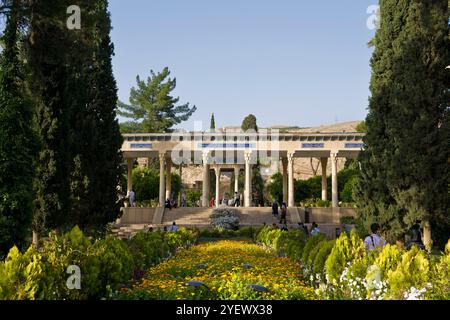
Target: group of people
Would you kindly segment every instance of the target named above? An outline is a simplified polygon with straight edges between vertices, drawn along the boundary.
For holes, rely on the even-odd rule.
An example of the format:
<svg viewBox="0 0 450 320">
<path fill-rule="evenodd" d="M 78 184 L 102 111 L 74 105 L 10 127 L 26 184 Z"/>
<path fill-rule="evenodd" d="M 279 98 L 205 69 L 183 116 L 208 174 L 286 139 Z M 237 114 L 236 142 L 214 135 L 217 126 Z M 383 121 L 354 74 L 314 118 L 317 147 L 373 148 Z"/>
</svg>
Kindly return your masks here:
<svg viewBox="0 0 450 320">
<path fill-rule="evenodd" d="M 281 223 L 287 224 L 286 218 L 287 212 L 287 206 L 285 202 L 281 202 L 281 213 L 279 221 Z M 277 201 L 274 201 L 272 204 L 272 213 L 275 219 L 276 218 L 277 220 L 279 213 L 279 205 Z"/>
<path fill-rule="evenodd" d="M 241 200 L 242 198 L 242 194 L 235 192 L 234 197 L 230 198 L 228 193 L 225 193 L 224 197 L 221 199 L 219 199 L 219 204 L 231 207 L 240 207 L 242 202 Z M 215 207 L 216 205 L 216 201 L 215 197 L 212 197 L 209 204 L 210 207 Z"/>
<path fill-rule="evenodd" d="M 170 227 L 169 226 L 169 230 L 166 225 L 163 228 L 163 232 L 167 232 L 167 231 L 171 232 L 175 232 L 178 231 L 179 228 L 178 227 L 176 224 L 175 220 Z M 149 227 L 148 230 L 148 232 L 153 232 L 153 227 Z"/>
</svg>

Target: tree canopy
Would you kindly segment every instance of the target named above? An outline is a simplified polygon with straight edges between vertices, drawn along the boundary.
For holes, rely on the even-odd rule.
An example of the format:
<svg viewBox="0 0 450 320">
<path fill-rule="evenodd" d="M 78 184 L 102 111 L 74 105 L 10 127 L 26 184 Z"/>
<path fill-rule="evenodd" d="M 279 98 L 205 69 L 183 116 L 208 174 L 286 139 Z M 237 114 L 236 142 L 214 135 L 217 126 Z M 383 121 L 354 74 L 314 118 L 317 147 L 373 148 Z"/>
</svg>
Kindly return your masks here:
<svg viewBox="0 0 450 320">
<path fill-rule="evenodd" d="M 119 101 L 118 106 L 119 107 L 118 114 L 123 117 L 131 119 L 141 127 L 141 131 L 155 133 L 171 132 L 174 126 L 188 119 L 197 109 L 195 105 L 190 108 L 189 103 L 177 105 L 180 99 L 179 97 L 175 98 L 171 94 L 176 87 L 176 78 L 170 79 L 170 70 L 166 67 L 162 72 L 155 73 L 152 69 L 147 80 L 142 80 L 138 75 L 136 78 L 137 86 L 132 88 L 130 92 L 129 105 Z"/>
</svg>

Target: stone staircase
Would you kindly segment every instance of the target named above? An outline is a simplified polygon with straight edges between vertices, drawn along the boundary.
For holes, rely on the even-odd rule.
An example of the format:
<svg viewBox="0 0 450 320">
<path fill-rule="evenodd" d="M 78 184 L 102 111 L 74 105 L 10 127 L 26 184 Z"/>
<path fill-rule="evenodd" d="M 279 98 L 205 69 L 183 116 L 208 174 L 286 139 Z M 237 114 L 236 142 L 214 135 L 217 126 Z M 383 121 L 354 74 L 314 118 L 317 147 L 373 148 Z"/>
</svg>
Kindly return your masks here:
<svg viewBox="0 0 450 320">
<path fill-rule="evenodd" d="M 162 225 L 171 225 L 175 221 L 178 226 L 195 227 L 210 227 L 210 219 L 209 217 L 212 212 L 212 208 L 192 207 L 185 207 L 183 208 L 165 209 L 162 221 Z"/>
<path fill-rule="evenodd" d="M 120 238 L 129 238 L 141 230 L 148 230 L 149 227 L 158 228 L 165 226 L 169 226 L 175 221 L 178 226 L 182 227 L 211 228 L 209 215 L 212 213 L 213 208 L 189 207 L 183 208 L 165 209 L 156 213 L 152 223 L 118 224 L 114 226 L 112 233 Z M 240 220 L 240 226 L 262 226 L 265 222 L 266 226 L 275 223 L 279 224 L 278 220 L 274 218 L 270 207 L 256 207 L 246 208 L 240 207 L 235 209 Z M 289 208 L 287 215 L 287 224 L 288 228 L 296 226 L 300 219 L 297 208 Z"/>
</svg>

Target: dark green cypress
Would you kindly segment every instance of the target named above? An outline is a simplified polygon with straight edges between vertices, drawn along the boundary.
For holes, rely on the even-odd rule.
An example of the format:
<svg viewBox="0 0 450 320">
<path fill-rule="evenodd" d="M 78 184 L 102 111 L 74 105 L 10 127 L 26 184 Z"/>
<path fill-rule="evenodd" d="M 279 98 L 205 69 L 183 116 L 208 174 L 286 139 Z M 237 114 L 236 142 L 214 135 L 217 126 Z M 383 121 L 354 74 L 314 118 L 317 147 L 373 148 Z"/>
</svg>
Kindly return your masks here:
<svg viewBox="0 0 450 320">
<path fill-rule="evenodd" d="M 18 47 L 20 22 L 20 3 L 16 0 L 11 0 L 2 4 L 10 7 L 7 17 L 6 27 L 2 39 L 4 47 L 0 60 L 0 257 L 5 254 L 14 244 L 23 249 L 27 244 L 31 234 L 33 191 L 32 181 L 34 172 L 34 157 L 37 151 L 34 132 L 32 130 L 32 104 L 24 94 L 24 73 L 23 66 L 19 59 L 19 51 Z"/>
<path fill-rule="evenodd" d="M 104 0 L 93 1 L 93 17 L 95 21 L 93 31 L 93 48 L 90 67 L 86 72 L 87 82 L 87 104 L 84 112 L 82 133 L 84 144 L 81 150 L 81 166 L 88 183 L 86 197 L 81 200 L 86 203 L 85 212 L 81 212 L 78 224 L 83 227 L 100 231 L 104 230 L 107 223 L 114 221 L 119 215 L 120 205 L 117 194 L 117 187 L 120 183 L 120 178 L 122 171 L 121 165 L 123 161 L 120 149 L 123 141 L 116 113 L 117 99 L 117 88 L 112 69 L 112 57 L 114 53 L 114 48 L 110 38 L 111 24 L 108 8 L 108 1 Z"/>
<path fill-rule="evenodd" d="M 79 76 L 73 69 L 73 61 L 77 54 L 76 33 L 67 29 L 66 25 L 68 1 L 52 0 L 33 0 L 30 7 L 28 53 L 28 64 L 31 75 L 30 87 L 36 106 L 36 122 L 38 134 L 41 144 L 35 181 L 36 195 L 36 208 L 33 228 L 36 233 L 42 233 L 50 229 L 60 229 L 68 225 L 68 216 L 71 205 L 70 196 L 70 181 L 74 144 L 73 115 L 79 112 L 78 94 L 75 78 Z"/>
<path fill-rule="evenodd" d="M 431 221 L 433 225 L 449 226 L 449 195 L 448 190 L 450 145 L 448 120 L 449 94 L 449 82 L 450 76 L 445 68 L 450 60 L 449 25 L 448 0 L 429 1 L 407 0 L 380 0 L 380 26 L 373 41 L 375 48 L 371 61 L 372 75 L 370 88 L 372 93 L 369 102 L 369 112 L 366 119 L 367 133 L 365 140 L 367 147 L 360 157 L 362 173 L 357 189 L 358 211 L 368 225 L 374 221 L 380 221 L 389 240 L 395 240 L 417 222 Z"/>
</svg>

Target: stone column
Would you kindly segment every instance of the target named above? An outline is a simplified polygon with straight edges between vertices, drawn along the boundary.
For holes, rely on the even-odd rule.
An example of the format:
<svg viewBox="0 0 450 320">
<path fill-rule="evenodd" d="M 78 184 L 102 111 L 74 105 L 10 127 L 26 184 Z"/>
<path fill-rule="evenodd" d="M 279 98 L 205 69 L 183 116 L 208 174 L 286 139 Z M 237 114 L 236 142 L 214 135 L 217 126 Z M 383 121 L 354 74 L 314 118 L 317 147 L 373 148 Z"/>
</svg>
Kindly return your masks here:
<svg viewBox="0 0 450 320">
<path fill-rule="evenodd" d="M 203 176 L 202 205 L 204 207 L 208 207 L 209 205 L 209 179 L 210 181 L 209 174 L 209 163 L 208 165 L 209 159 L 209 154 L 204 152 L 202 156 L 203 160 Z"/>
<path fill-rule="evenodd" d="M 294 153 L 289 152 L 291 153 L 288 153 L 288 207 L 294 207 L 295 205 L 294 181 L 294 170 L 293 166 L 294 158 Z"/>
<path fill-rule="evenodd" d="M 432 244 L 431 229 L 430 223 L 427 219 L 425 222 L 424 220 L 423 233 L 423 242 L 427 251 L 430 253 L 432 248 Z"/>
<path fill-rule="evenodd" d="M 327 199 L 327 165 L 328 159 L 327 157 L 324 157 L 320 158 L 321 162 L 322 174 L 322 200 L 326 201 Z"/>
<path fill-rule="evenodd" d="M 132 172 L 133 160 L 132 158 L 128 158 L 127 161 L 127 193 L 132 190 Z"/>
<path fill-rule="evenodd" d="M 235 167 L 234 169 L 235 181 L 234 191 L 239 193 L 239 175 L 240 169 L 239 167 Z"/>
<path fill-rule="evenodd" d="M 170 199 L 171 197 L 171 161 L 172 160 L 168 159 L 166 161 L 166 191 L 165 195 L 166 199 Z"/>
<path fill-rule="evenodd" d="M 159 194 L 159 205 L 162 207 L 164 207 L 165 201 L 165 197 L 164 199 L 165 193 L 165 161 L 166 161 L 165 157 L 165 153 L 159 153 L 160 171 L 160 175 Z"/>
<path fill-rule="evenodd" d="M 247 207 L 251 207 L 251 191 L 252 193 L 251 186 L 251 153 L 247 152 L 249 153 L 245 153 L 245 181 L 244 202 L 244 206 Z"/>
<path fill-rule="evenodd" d="M 339 204 L 338 203 L 338 188 L 337 169 L 337 157 L 338 153 L 336 152 L 332 152 L 331 154 L 330 152 L 330 157 L 332 168 L 332 207 L 334 208 L 338 208 Z"/>
<path fill-rule="evenodd" d="M 287 158 L 282 158 L 282 173 L 283 197 L 283 201 L 287 201 L 288 199 L 288 175 L 287 171 L 288 163 Z M 277 199 L 276 199 L 277 201 L 279 200 Z M 279 205 L 281 205 L 280 203 Z"/>
<path fill-rule="evenodd" d="M 219 207 L 220 203 L 219 204 L 220 192 L 220 167 L 215 167 L 216 180 L 215 191 L 215 195 L 216 203 L 215 201 L 216 207 Z"/>
<path fill-rule="evenodd" d="M 182 162 L 179 166 L 179 173 L 181 185 L 181 189 L 178 195 L 178 206 L 181 207 L 181 195 L 183 191 L 183 187 L 182 172 Z"/>
</svg>

